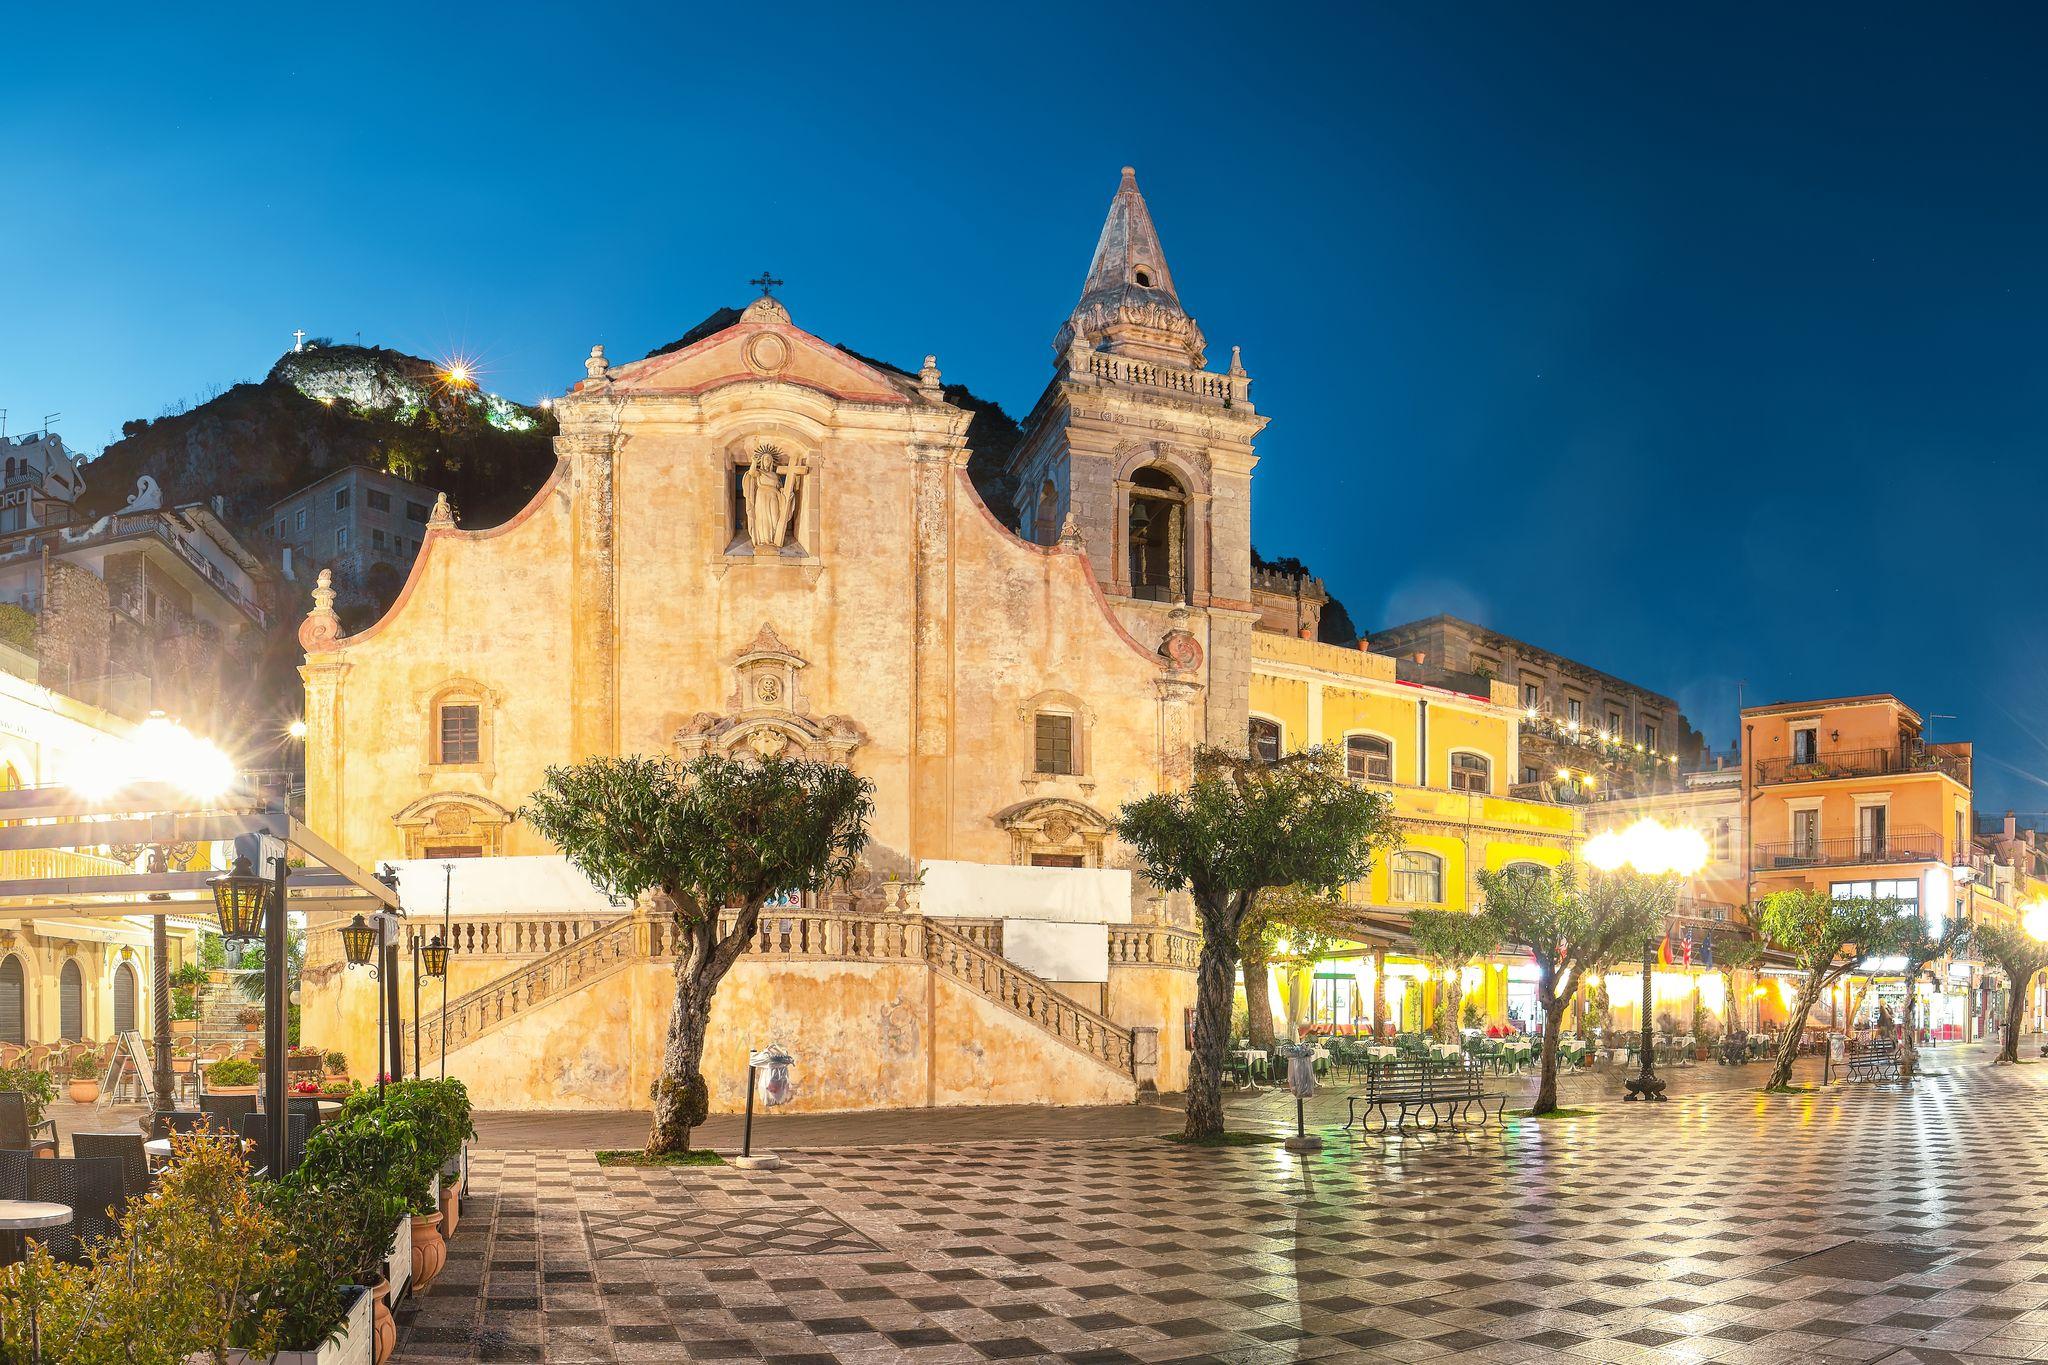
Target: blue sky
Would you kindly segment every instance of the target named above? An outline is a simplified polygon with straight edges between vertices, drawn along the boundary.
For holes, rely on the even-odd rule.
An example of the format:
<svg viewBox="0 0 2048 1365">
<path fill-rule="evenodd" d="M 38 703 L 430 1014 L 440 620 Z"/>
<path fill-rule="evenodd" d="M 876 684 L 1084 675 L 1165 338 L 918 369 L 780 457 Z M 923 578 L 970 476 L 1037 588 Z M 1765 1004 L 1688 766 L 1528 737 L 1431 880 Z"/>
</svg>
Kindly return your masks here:
<svg viewBox="0 0 2048 1365">
<path fill-rule="evenodd" d="M 1361 5 L 1334 9 L 816 7 L 793 3 L 754 13 L 698 7 L 35 8 L 11 17 L 0 151 L 12 187 L 0 225 L 0 401 L 15 432 L 55 410 L 75 447 L 267 369 L 294 330 L 480 359 L 488 386 L 527 400 L 571 383 L 593 341 L 626 358 L 673 338 L 771 268 L 799 326 L 903 365 L 936 351 L 946 375 L 1023 413 L 1039 392 L 1121 164 L 1136 165 L 1184 297 L 1221 364 L 1240 343 L 1268 429 L 1255 490 L 1257 544 L 1311 562 L 1367 628 L 1450 609 L 1676 695 L 1715 743 L 1731 739 L 1738 680 L 1750 701 L 1890 690 L 1935 719 L 1933 737 L 1979 742 L 1979 809 L 2048 810 L 2048 650 L 2038 608 L 2048 395 L 2048 11 L 2028 6 Z"/>
</svg>

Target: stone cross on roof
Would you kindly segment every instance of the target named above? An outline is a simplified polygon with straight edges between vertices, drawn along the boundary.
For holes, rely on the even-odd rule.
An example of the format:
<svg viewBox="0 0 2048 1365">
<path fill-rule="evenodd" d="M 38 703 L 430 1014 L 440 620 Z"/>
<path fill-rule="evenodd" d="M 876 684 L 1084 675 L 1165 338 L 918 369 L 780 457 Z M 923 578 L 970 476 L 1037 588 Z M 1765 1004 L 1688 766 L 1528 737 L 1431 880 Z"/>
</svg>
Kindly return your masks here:
<svg viewBox="0 0 2048 1365">
<path fill-rule="evenodd" d="M 784 280 L 774 277 L 765 270 L 760 276 L 747 282 L 760 288 L 764 297 L 772 297 L 773 289 L 784 284 Z"/>
</svg>

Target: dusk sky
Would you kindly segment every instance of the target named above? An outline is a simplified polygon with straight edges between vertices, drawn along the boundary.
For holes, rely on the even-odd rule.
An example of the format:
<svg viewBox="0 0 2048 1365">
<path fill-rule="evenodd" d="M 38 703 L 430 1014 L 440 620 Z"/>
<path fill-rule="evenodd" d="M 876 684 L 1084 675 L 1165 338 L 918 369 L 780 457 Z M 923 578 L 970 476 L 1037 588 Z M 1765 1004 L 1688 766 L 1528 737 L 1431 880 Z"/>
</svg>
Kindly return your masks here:
<svg viewBox="0 0 2048 1365">
<path fill-rule="evenodd" d="M 2021 7 L 1412 4 L 1292 16 L 1290 9 L 1007 6 L 974 18 L 948 7 L 500 7 L 485 21 L 447 7 L 261 6 L 224 19 L 193 8 L 27 7 L 10 16 L 0 144 L 11 190 L 0 218 L 0 404 L 14 433 L 55 411 L 72 446 L 96 452 L 121 426 L 266 372 L 294 331 L 479 360 L 486 386 L 526 401 L 569 385 L 594 341 L 626 360 L 673 339 L 770 268 L 798 326 L 912 369 L 921 357 L 1022 417 L 1050 375 L 1052 337 L 1074 302 L 1122 164 L 1136 165 L 1184 301 L 1208 334 L 1213 368 L 1240 344 L 1267 429 L 1253 500 L 1258 549 L 1307 560 L 1367 630 L 1441 610 L 1461 614 L 1675 696 L 1717 746 L 1733 738 L 1738 679 L 1751 702 L 1891 690 L 1932 720 L 1931 738 L 1977 741 L 1979 813 L 2048 810 L 2048 643 L 2038 606 L 2048 477 L 2048 9 Z"/>
</svg>

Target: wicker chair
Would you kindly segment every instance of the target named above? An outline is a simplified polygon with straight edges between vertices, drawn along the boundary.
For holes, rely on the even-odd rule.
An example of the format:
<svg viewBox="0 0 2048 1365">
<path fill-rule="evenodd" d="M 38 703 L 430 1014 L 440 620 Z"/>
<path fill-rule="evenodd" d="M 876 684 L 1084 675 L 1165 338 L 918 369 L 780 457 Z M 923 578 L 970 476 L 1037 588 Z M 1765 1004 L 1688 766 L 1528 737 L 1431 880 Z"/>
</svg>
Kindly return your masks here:
<svg viewBox="0 0 2048 1365">
<path fill-rule="evenodd" d="M 74 1157 L 96 1159 L 110 1158 L 121 1162 L 125 1195 L 131 1199 L 147 1195 L 151 1182 L 147 1153 L 141 1133 L 82 1133 L 72 1135 Z"/>
<path fill-rule="evenodd" d="M 202 1095 L 199 1102 L 200 1111 L 210 1119 L 214 1128 L 226 1132 L 239 1131 L 242 1118 L 257 1111 L 257 1098 L 253 1095 Z"/>
<path fill-rule="evenodd" d="M 241 1120 L 240 1135 L 256 1147 L 250 1159 L 257 1172 L 279 1178 L 299 1166 L 306 1144 L 308 1123 L 304 1114 L 294 1113 L 288 1114 L 286 1140 L 286 1171 L 272 1172 L 267 1170 L 271 1116 L 263 1113 L 250 1113 Z"/>
<path fill-rule="evenodd" d="M 0 1091 L 0 1148 L 56 1155 L 57 1147 L 54 1120 L 46 1119 L 31 1126 L 28 1118 L 27 1096 L 20 1091 Z"/>
<path fill-rule="evenodd" d="M 59 1260 L 79 1262 L 88 1244 L 116 1231 L 127 1200 L 122 1163 L 117 1157 L 36 1160 L 28 1163 L 28 1196 L 30 1200 L 64 1204 L 74 1212 L 71 1224 L 32 1235 Z"/>
</svg>

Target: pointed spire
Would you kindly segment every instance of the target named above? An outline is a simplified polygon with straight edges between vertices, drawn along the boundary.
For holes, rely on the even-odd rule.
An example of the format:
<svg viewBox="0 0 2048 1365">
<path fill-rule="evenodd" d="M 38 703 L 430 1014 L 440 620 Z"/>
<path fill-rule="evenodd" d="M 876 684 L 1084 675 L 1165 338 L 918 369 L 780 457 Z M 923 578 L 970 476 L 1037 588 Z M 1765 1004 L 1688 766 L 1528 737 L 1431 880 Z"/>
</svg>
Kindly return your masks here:
<svg viewBox="0 0 2048 1365">
<path fill-rule="evenodd" d="M 1055 342 L 1055 352 L 1064 354 L 1076 336 L 1107 351 L 1146 360 L 1199 367 L 1204 363 L 1204 340 L 1199 327 L 1182 306 L 1146 203 L 1137 185 L 1134 168 L 1126 166 L 1100 235 L 1079 303 Z"/>
</svg>

